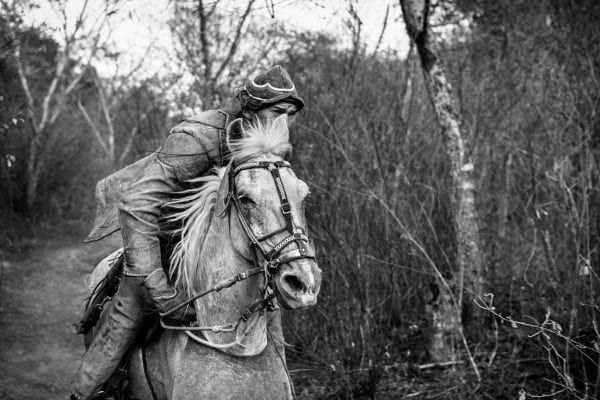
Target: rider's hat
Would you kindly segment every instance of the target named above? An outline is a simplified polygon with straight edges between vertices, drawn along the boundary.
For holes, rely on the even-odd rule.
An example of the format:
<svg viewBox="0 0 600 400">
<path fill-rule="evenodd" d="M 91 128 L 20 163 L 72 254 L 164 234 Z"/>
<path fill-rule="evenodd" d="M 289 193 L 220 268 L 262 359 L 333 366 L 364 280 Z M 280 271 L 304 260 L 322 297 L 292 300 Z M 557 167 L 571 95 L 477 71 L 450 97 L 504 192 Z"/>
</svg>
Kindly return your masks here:
<svg viewBox="0 0 600 400">
<path fill-rule="evenodd" d="M 252 111 L 256 111 L 265 106 L 284 101 L 296 105 L 298 111 L 304 107 L 304 102 L 298 94 L 295 86 L 287 71 L 279 65 L 275 65 L 266 72 L 255 74 L 249 78 L 245 85 L 237 89 L 236 94 L 241 103 L 242 109 L 248 109 Z"/>
</svg>

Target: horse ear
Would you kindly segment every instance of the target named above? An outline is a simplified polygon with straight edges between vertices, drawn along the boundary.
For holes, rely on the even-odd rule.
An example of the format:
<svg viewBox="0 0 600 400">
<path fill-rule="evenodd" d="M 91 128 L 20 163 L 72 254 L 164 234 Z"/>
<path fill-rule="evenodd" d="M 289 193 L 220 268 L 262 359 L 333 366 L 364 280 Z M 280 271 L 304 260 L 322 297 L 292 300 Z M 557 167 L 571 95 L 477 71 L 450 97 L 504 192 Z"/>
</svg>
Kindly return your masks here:
<svg viewBox="0 0 600 400">
<path fill-rule="evenodd" d="M 289 141 L 289 131 L 288 120 L 287 115 L 281 115 L 279 116 L 273 120 L 273 129 L 277 132 L 282 132 L 288 139 Z"/>
<path fill-rule="evenodd" d="M 226 213 L 230 200 L 229 193 L 230 195 L 229 174 L 229 170 L 233 165 L 229 164 L 225 171 L 221 181 L 219 192 L 215 206 L 215 215 L 222 216 Z"/>
<path fill-rule="evenodd" d="M 289 137 L 290 139 L 288 120 L 287 115 L 281 115 L 274 119 L 272 123 L 272 127 L 273 131 L 278 132 L 284 136 L 286 141 L 289 142 Z M 292 151 L 292 147 L 293 146 L 289 145 L 287 151 L 282 156 L 284 159 L 289 161 L 291 159 Z"/>
<path fill-rule="evenodd" d="M 241 118 L 237 118 L 230 123 L 227 127 L 227 142 L 228 144 L 233 141 L 241 139 L 247 136 L 246 131 L 244 128 L 243 119 Z"/>
</svg>

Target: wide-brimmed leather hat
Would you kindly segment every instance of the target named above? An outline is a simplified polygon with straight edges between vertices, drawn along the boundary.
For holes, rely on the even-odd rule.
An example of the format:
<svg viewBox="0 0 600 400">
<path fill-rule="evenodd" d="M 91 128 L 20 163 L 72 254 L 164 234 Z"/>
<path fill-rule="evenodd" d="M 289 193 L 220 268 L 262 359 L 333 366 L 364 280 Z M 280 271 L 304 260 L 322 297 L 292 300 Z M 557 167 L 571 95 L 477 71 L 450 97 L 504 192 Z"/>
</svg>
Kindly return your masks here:
<svg viewBox="0 0 600 400">
<path fill-rule="evenodd" d="M 250 77 L 243 87 L 237 89 L 236 95 L 240 101 L 242 109 L 248 109 L 252 111 L 256 111 L 266 106 L 284 101 L 296 105 L 298 111 L 304 107 L 304 101 L 298 94 L 295 86 L 287 71 L 279 65 L 276 65 L 267 71 L 262 73 L 257 73 Z"/>
</svg>

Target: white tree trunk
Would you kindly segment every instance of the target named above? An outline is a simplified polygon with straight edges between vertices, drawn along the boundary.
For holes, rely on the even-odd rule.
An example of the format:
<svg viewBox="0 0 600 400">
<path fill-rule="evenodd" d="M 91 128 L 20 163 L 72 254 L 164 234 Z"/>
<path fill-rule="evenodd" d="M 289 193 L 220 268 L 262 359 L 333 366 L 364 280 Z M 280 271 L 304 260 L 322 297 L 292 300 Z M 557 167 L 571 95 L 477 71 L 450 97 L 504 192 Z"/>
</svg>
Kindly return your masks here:
<svg viewBox="0 0 600 400">
<path fill-rule="evenodd" d="M 427 91 L 439 122 L 446 155 L 449 161 L 453 189 L 451 197 L 453 217 L 457 243 L 456 256 L 457 263 L 455 275 L 450 283 L 457 304 L 453 304 L 452 296 L 448 293 L 443 285 L 439 285 L 440 292 L 430 307 L 434 331 L 431 344 L 432 356 L 439 360 L 452 354 L 453 344 L 462 333 L 461 311 L 463 306 L 472 307 L 472 299 L 483 294 L 485 282 L 484 266 L 480 246 L 478 219 L 475 204 L 475 185 L 472 177 L 473 165 L 465 160 L 465 148 L 459 124 L 460 119 L 454 99 L 451 86 L 441 65 L 439 57 L 436 53 L 431 31 L 428 26 L 429 1 L 425 0 L 399 0 L 409 35 L 416 45 L 420 58 Z"/>
</svg>

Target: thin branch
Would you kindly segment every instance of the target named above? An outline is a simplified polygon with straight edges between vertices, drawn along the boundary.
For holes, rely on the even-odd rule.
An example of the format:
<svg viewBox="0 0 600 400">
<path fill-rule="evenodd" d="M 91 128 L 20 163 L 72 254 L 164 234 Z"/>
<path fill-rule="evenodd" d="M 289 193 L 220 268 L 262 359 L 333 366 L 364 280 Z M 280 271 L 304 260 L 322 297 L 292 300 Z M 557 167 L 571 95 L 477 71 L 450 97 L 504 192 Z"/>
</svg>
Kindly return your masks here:
<svg viewBox="0 0 600 400">
<path fill-rule="evenodd" d="M 130 131 L 127 142 L 118 160 L 118 164 L 121 166 L 124 160 L 131 150 L 133 143 L 133 141 L 136 136 L 139 129 L 139 124 L 145 119 L 146 119 L 149 114 L 150 113 L 145 113 L 136 124 Z"/>
<path fill-rule="evenodd" d="M 21 58 L 21 54 L 20 50 L 21 46 L 20 41 L 17 41 L 13 33 L 13 40 L 15 40 L 14 55 L 17 68 L 17 71 L 22 88 L 26 98 L 29 111 L 30 118 L 31 118 L 35 129 L 37 130 L 37 125 L 33 116 L 34 110 L 34 102 L 29 87 L 26 75 L 25 74 Z"/>
<path fill-rule="evenodd" d="M 60 8 L 60 15 L 62 18 L 62 25 L 63 33 L 65 44 L 65 52 L 67 48 L 68 49 L 69 44 L 74 37 L 74 33 L 73 36 L 69 37 L 68 30 L 68 19 L 66 11 L 66 3 L 64 2 L 60 2 L 57 4 Z"/>
<path fill-rule="evenodd" d="M 142 122 L 147 119 L 151 112 L 157 109 L 156 104 L 151 104 L 138 118 L 134 125 L 131 129 L 128 136 L 125 146 L 118 159 L 119 166 L 121 165 L 131 150 L 133 143 L 134 139 L 139 131 L 139 127 Z M 160 94 L 163 95 L 170 89 L 178 83 L 180 79 L 173 79 L 166 87 L 162 87 Z M 153 78 L 157 75 L 156 73 Z"/>
<path fill-rule="evenodd" d="M 458 364 L 462 364 L 464 362 L 461 360 L 454 360 L 450 361 L 433 363 L 422 364 L 418 366 L 419 371 L 420 370 L 429 369 L 438 367 L 442 367 L 453 366 Z"/>
<path fill-rule="evenodd" d="M 104 118 L 106 122 L 108 130 L 107 146 L 110 152 L 110 157 L 112 161 L 114 158 L 114 143 L 115 135 L 114 128 L 110 114 L 110 111 L 107 104 L 105 95 L 101 85 L 98 78 L 96 78 L 95 83 L 100 101 L 101 106 Z"/>
<path fill-rule="evenodd" d="M 200 29 L 200 38 L 202 57 L 204 69 L 204 73 L 205 81 L 209 83 L 212 73 L 212 65 L 210 61 L 209 52 L 208 42 L 207 37 L 206 28 L 208 20 L 204 10 L 203 0 L 198 0 L 198 9 Z"/>
<path fill-rule="evenodd" d="M 348 0 L 348 12 L 350 16 L 350 19 L 347 23 L 347 25 L 350 29 L 352 33 L 352 38 L 353 46 L 349 63 L 349 70 L 354 71 L 356 61 L 359 55 L 360 51 L 361 41 L 362 27 L 363 23 L 356 10 L 351 0 Z"/>
<path fill-rule="evenodd" d="M 73 32 L 71 36 L 71 40 L 74 40 L 76 34 L 80 28 L 83 24 L 83 18 L 88 5 L 88 0 L 85 0 L 80 12 L 76 20 L 75 25 Z"/>
<path fill-rule="evenodd" d="M 98 142 L 109 157 L 110 157 L 110 153 L 109 150 L 96 126 L 85 109 L 80 101 L 78 101 L 77 104 L 79 110 L 80 110 Z"/>
<path fill-rule="evenodd" d="M 224 70 L 227 66 L 234 55 L 237 49 L 241 35 L 242 30 L 244 25 L 247 18 L 250 13 L 252 6 L 256 0 L 250 0 L 244 13 L 241 18 L 239 23 L 237 27 L 235 36 L 232 42 L 227 56 L 220 66 L 217 72 L 213 78 L 213 82 L 216 82 Z"/>
<path fill-rule="evenodd" d="M 54 109 L 52 116 L 50 119 L 50 123 L 53 124 L 56 120 L 62 111 L 69 95 L 77 86 L 90 67 L 91 66 L 91 62 L 95 55 L 98 49 L 98 45 L 100 38 L 99 32 L 96 37 L 93 45 L 85 65 L 82 70 L 71 82 L 63 92 L 58 104 Z"/>
<path fill-rule="evenodd" d="M 145 120 L 146 120 L 149 115 L 156 107 L 153 106 L 141 115 L 134 126 L 130 131 L 125 147 L 118 159 L 119 165 L 121 165 L 128 154 L 131 150 L 135 136 L 136 136 L 139 129 L 140 124 Z"/>
<path fill-rule="evenodd" d="M 221 0 L 215 0 L 212 5 L 211 10 L 207 13 L 205 15 L 207 19 L 212 17 L 220 1 Z"/>
<path fill-rule="evenodd" d="M 54 76 L 42 103 L 42 115 L 41 119 L 39 123 L 39 129 L 43 130 L 47 124 L 50 111 L 50 104 L 55 93 L 59 82 L 63 75 L 65 66 L 67 62 L 67 47 L 61 52 L 61 53 L 57 62 Z"/>
<path fill-rule="evenodd" d="M 119 68 L 121 63 L 117 62 L 116 65 L 117 70 L 110 80 L 110 93 L 117 93 L 117 78 L 119 78 L 119 85 L 123 86 L 129 82 L 132 76 L 140 70 L 147 64 L 148 60 L 148 56 L 151 50 L 154 46 L 153 42 L 148 45 L 148 46 L 144 52 L 144 55 L 140 57 L 139 62 L 124 75 L 119 76 L 120 69 Z M 117 104 L 119 100 L 119 96 L 114 96 L 110 104 L 110 109 L 113 109 Z"/>
<path fill-rule="evenodd" d="M 373 52 L 372 57 L 373 58 L 375 57 L 378 51 L 382 41 L 384 34 L 386 30 L 388 21 L 390 5 L 388 4 L 386 8 L 386 11 L 382 28 L 377 43 Z"/>
</svg>

